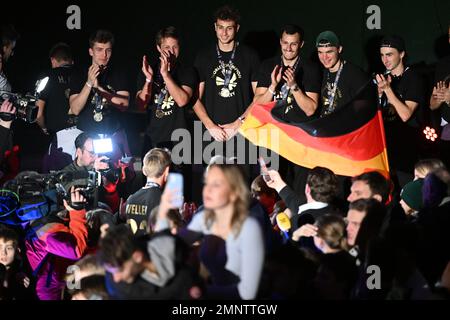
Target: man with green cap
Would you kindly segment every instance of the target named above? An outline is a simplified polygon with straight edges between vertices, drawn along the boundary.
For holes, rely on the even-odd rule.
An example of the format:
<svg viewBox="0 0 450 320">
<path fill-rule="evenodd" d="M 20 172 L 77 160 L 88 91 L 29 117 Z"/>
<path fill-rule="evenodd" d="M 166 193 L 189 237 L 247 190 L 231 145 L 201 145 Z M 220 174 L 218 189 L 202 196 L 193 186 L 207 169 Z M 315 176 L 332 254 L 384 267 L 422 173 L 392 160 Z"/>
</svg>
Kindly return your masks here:
<svg viewBox="0 0 450 320">
<path fill-rule="evenodd" d="M 343 59 L 341 55 L 343 48 L 337 35 L 331 31 L 324 31 L 317 36 L 316 43 L 318 56 L 321 63 L 325 69 L 323 77 L 320 104 L 321 102 L 320 117 L 324 117 L 357 98 L 365 98 L 375 94 L 375 89 L 371 84 L 370 77 L 358 67 Z"/>
<path fill-rule="evenodd" d="M 423 208 L 422 189 L 423 183 L 423 179 L 417 179 L 406 184 L 402 190 L 400 196 L 401 198 L 400 203 L 407 216 L 414 216 Z"/>
</svg>

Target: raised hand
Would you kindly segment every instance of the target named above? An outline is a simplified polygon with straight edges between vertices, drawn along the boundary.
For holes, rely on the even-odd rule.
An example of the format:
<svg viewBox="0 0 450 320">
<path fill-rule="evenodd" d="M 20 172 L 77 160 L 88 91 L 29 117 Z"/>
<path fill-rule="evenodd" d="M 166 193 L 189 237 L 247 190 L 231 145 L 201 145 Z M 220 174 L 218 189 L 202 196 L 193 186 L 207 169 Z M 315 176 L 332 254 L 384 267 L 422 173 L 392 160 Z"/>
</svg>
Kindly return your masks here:
<svg viewBox="0 0 450 320">
<path fill-rule="evenodd" d="M 149 64 L 146 56 L 144 54 L 143 58 L 142 67 L 142 71 L 145 76 L 147 80 L 147 82 L 150 82 L 150 84 L 153 80 L 153 70 Z"/>
</svg>

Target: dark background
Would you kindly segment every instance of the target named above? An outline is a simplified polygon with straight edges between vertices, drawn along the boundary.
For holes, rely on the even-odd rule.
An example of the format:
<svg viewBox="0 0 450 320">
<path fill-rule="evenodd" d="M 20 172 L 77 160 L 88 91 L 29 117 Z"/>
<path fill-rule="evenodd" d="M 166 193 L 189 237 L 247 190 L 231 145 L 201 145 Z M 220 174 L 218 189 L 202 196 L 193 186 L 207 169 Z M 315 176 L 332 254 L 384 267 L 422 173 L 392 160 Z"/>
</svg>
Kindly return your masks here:
<svg viewBox="0 0 450 320">
<path fill-rule="evenodd" d="M 362 0 L 340 1 L 325 0 L 319 1 L 277 1 L 271 0 L 190 2 L 178 0 L 160 1 L 60 1 L 56 2 L 44 1 L 29 2 L 4 0 L 1 5 L 2 24 L 13 23 L 21 35 L 14 54 L 7 67 L 8 76 L 15 92 L 31 91 L 40 74 L 49 67 L 48 51 L 54 43 L 63 41 L 72 46 L 76 65 L 87 65 L 91 62 L 88 53 L 88 37 L 95 29 L 108 28 L 115 34 L 116 40 L 112 62 L 124 68 L 132 91 L 134 91 L 143 53 L 155 58 L 154 39 L 155 33 L 164 26 L 173 25 L 180 31 L 182 40 L 182 55 L 185 63 L 192 63 L 199 49 L 215 41 L 212 16 L 216 8 L 226 3 L 234 5 L 242 13 L 241 28 L 238 36 L 239 40 L 255 48 L 263 60 L 278 52 L 278 31 L 285 23 L 296 23 L 304 28 L 306 35 L 302 55 L 315 57 L 314 46 L 315 37 L 322 31 L 330 29 L 337 33 L 344 47 L 344 57 L 370 72 L 381 69 L 377 45 L 381 35 L 396 33 L 405 38 L 408 54 L 408 63 L 421 66 L 425 74 L 432 75 L 434 62 L 448 53 L 447 29 L 449 24 L 450 0 L 414 1 L 372 1 Z M 35 162 L 24 159 L 42 153 L 46 146 L 46 139 L 35 125 L 16 123 L 15 142 L 27 146 L 22 148 L 23 168 L 35 166 Z M 139 155 L 138 134 L 145 124 L 144 116 L 133 112 L 133 102 L 123 119 L 134 154 Z M 67 6 L 77 4 L 81 10 L 81 30 L 67 30 L 66 22 L 70 15 L 66 13 Z M 381 8 L 381 30 L 367 30 L 366 21 L 370 15 L 366 13 L 367 7 L 374 4 Z"/>
</svg>

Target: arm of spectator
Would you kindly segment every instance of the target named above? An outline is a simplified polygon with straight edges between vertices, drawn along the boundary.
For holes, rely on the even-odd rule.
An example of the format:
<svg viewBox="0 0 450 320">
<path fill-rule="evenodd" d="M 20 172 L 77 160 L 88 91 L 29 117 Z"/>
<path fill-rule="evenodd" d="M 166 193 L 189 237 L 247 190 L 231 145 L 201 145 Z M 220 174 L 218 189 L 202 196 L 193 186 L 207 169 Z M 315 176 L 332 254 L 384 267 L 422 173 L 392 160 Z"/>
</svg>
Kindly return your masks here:
<svg viewBox="0 0 450 320">
<path fill-rule="evenodd" d="M 282 179 L 278 171 L 274 170 L 268 170 L 268 173 L 270 177 L 270 181 L 266 181 L 266 184 L 271 188 L 276 190 L 278 194 L 286 185 L 286 184 Z"/>
<path fill-rule="evenodd" d="M 292 237 L 293 240 L 295 241 L 299 241 L 300 237 L 309 237 L 316 236 L 317 234 L 318 228 L 315 226 L 311 224 L 305 224 L 293 232 Z"/>
<path fill-rule="evenodd" d="M 302 202 L 297 195 L 289 186 L 285 185 L 280 191 L 279 194 L 281 198 L 285 203 L 287 207 L 293 215 L 297 215 L 299 208 L 299 206 L 303 204 Z"/>
<path fill-rule="evenodd" d="M 86 209 L 77 210 L 73 209 L 64 199 L 64 204 L 69 213 L 70 218 L 68 230 L 53 233 L 48 236 L 46 241 L 47 245 L 47 251 L 58 256 L 64 257 L 68 259 L 75 260 L 80 259 L 83 255 L 87 247 L 87 239 L 88 233 L 86 225 Z M 85 198 L 76 190 L 72 186 L 71 191 L 71 203 L 81 203 L 86 202 Z"/>
<path fill-rule="evenodd" d="M 15 114 L 16 110 L 16 109 L 10 101 L 5 99 L 0 107 L 0 113 L 4 113 Z M 5 121 L 1 119 L 0 120 L 0 126 L 4 127 L 5 128 L 10 129 L 12 121 Z"/>
</svg>

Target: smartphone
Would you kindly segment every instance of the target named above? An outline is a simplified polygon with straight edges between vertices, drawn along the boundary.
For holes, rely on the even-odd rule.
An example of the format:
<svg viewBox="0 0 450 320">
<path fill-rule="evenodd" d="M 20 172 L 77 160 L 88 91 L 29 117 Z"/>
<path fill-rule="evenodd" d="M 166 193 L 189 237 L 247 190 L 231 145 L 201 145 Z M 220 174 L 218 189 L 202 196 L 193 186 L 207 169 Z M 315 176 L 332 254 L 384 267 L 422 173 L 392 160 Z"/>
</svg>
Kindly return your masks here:
<svg viewBox="0 0 450 320">
<path fill-rule="evenodd" d="M 263 158 L 263 157 L 260 156 L 258 159 L 258 161 L 260 165 L 261 174 L 263 178 L 266 182 L 270 182 L 271 180 L 269 173 L 268 175 L 268 170 L 265 162 Z"/>
<path fill-rule="evenodd" d="M 183 196 L 184 195 L 183 188 L 183 175 L 179 173 L 169 173 L 168 179 L 166 187 L 170 190 L 176 191 L 176 197 L 173 198 L 172 202 L 172 206 L 178 208 L 182 208 L 184 199 Z"/>
</svg>

